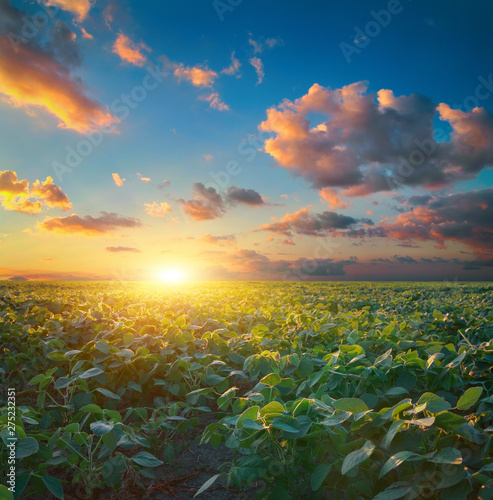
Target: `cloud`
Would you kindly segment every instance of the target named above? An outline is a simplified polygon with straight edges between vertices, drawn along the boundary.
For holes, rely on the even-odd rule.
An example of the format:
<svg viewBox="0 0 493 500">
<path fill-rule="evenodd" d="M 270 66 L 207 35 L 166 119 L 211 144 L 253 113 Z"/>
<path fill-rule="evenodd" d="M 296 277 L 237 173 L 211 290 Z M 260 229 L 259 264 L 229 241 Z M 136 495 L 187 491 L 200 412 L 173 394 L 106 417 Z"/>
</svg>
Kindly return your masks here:
<svg viewBox="0 0 493 500">
<path fill-rule="evenodd" d="M 190 82 L 193 86 L 200 87 L 211 87 L 218 76 L 218 75 L 215 71 L 211 70 L 206 66 L 201 65 L 191 66 L 184 66 L 181 62 L 177 65 L 175 65 L 174 74 L 179 81 L 185 80 Z"/>
<path fill-rule="evenodd" d="M 212 160 L 213 159 L 213 155 L 211 154 L 204 154 L 203 156 L 206 161 L 208 162 Z"/>
<path fill-rule="evenodd" d="M 250 37 L 248 41 L 249 45 L 253 48 L 253 53 L 258 54 L 262 53 L 266 48 L 271 49 L 275 47 L 275 46 L 279 46 L 283 44 L 283 40 L 279 37 L 275 37 L 267 38 L 261 36 L 256 39 L 255 40 L 250 33 Z"/>
<path fill-rule="evenodd" d="M 226 212 L 223 200 L 220 194 L 212 187 L 207 188 L 201 183 L 193 183 L 193 199 L 186 201 L 182 199 L 177 200 L 180 204 L 186 214 L 193 219 L 197 221 L 212 220 L 222 217 Z"/>
<path fill-rule="evenodd" d="M 141 223 L 138 219 L 127 217 L 122 217 L 115 213 L 101 212 L 103 214 L 99 217 L 85 216 L 81 216 L 74 214 L 64 217 L 48 217 L 42 222 L 38 224 L 38 227 L 43 230 L 60 234 L 78 234 L 90 237 L 109 234 L 118 229 L 123 228 L 133 228 L 140 227 Z"/>
<path fill-rule="evenodd" d="M 30 195 L 40 199 L 46 205 L 51 208 L 60 208 L 65 211 L 70 209 L 72 206 L 67 195 L 62 191 L 60 187 L 54 184 L 52 178 L 48 176 L 46 180 L 42 183 L 38 180 L 33 183 L 30 191 Z"/>
<path fill-rule="evenodd" d="M 231 55 L 231 62 L 230 66 L 227 67 L 222 70 L 221 71 L 222 74 L 228 75 L 230 76 L 237 75 L 241 66 L 241 64 L 239 60 L 235 57 L 235 52 L 233 51 Z"/>
<path fill-rule="evenodd" d="M 85 19 L 87 15 L 93 4 L 93 1 L 89 0 L 43 0 L 43 3 L 48 6 L 52 6 L 60 8 L 73 14 L 81 21 Z"/>
<path fill-rule="evenodd" d="M 125 180 L 126 180 L 125 178 L 121 178 L 119 174 L 117 173 L 112 173 L 112 177 L 114 181 L 116 186 L 121 187 L 122 187 Z"/>
<path fill-rule="evenodd" d="M 112 246 L 108 247 L 105 247 L 105 250 L 109 252 L 116 253 L 126 252 L 135 253 L 141 253 L 141 250 L 138 249 L 133 247 L 117 246 Z"/>
<path fill-rule="evenodd" d="M 294 213 L 285 215 L 280 219 L 268 224 L 261 225 L 256 231 L 268 231 L 289 236 L 295 234 L 313 236 L 326 236 L 329 231 L 336 230 L 344 230 L 352 227 L 360 223 L 373 224 L 369 219 L 358 219 L 333 212 L 326 211 L 319 214 L 311 214 L 306 207 Z"/>
<path fill-rule="evenodd" d="M 274 260 L 254 250 L 246 249 L 238 249 L 232 253 L 222 254 L 221 259 L 222 265 L 226 267 L 229 272 L 235 272 L 240 274 L 236 277 L 246 276 L 254 278 L 269 279 L 294 279 L 298 280 L 309 279 L 321 279 L 332 276 L 341 276 L 345 275 L 345 267 L 353 265 L 357 262 L 353 259 L 337 260 L 328 258 L 326 259 L 314 259 L 300 258 L 293 260 Z M 211 260 L 217 261 L 217 255 L 211 255 Z"/>
<path fill-rule="evenodd" d="M 261 59 L 257 57 L 252 57 L 254 58 L 249 59 L 249 63 L 254 67 L 257 75 L 257 85 L 261 84 L 265 75 L 264 70 L 263 63 Z"/>
<path fill-rule="evenodd" d="M 230 109 L 229 105 L 220 100 L 219 94 L 216 92 L 214 92 L 209 95 L 198 96 L 200 97 L 197 99 L 209 102 L 209 104 L 210 108 L 215 109 L 221 111 L 226 111 Z"/>
<path fill-rule="evenodd" d="M 5 209 L 15 211 L 32 214 L 38 214 L 44 205 L 50 208 L 60 208 L 64 210 L 70 209 L 72 205 L 69 200 L 68 196 L 58 186 L 53 183 L 53 179 L 49 177 L 43 182 L 36 180 L 29 189 L 29 180 L 18 180 L 17 173 L 13 171 L 7 170 L 5 171 L 0 171 L 0 200 L 1 204 Z M 28 198 L 35 198 L 33 200 Z"/>
<path fill-rule="evenodd" d="M 237 238 L 233 235 L 214 236 L 210 234 L 206 234 L 199 239 L 202 241 L 211 244 L 213 244 L 221 246 L 228 245 L 232 245 L 236 244 Z"/>
<path fill-rule="evenodd" d="M 168 203 L 164 202 L 160 203 L 156 202 L 153 202 L 149 204 L 144 204 L 145 211 L 149 216 L 157 218 L 161 218 L 172 211 L 171 207 Z"/>
<path fill-rule="evenodd" d="M 41 29 L 36 37 L 26 38 L 22 34 L 26 23 L 32 22 L 26 15 L 4 0 L 0 4 L 0 94 L 4 95 L 3 102 L 13 107 L 25 109 L 28 114 L 35 116 L 37 111 L 47 112 L 57 118 L 59 127 L 75 130 L 82 133 L 95 128 L 110 127 L 120 121 L 96 100 L 87 95 L 88 89 L 79 77 L 72 77 L 70 68 L 81 65 L 81 57 L 75 41 L 75 36 L 65 24 L 59 21 L 51 24 L 49 28 Z"/>
<path fill-rule="evenodd" d="M 248 205 L 253 206 L 266 205 L 261 195 L 253 189 L 249 189 L 239 188 L 235 186 L 231 186 L 226 193 L 225 198 L 229 203 L 233 204 L 237 204 L 239 203 Z"/>
<path fill-rule="evenodd" d="M 144 177 L 139 173 L 137 173 L 137 175 L 141 181 L 146 182 L 151 182 L 151 179 L 148 177 Z"/>
<path fill-rule="evenodd" d="M 347 196 L 363 196 L 380 191 L 392 191 L 406 185 L 434 189 L 473 177 L 482 170 L 493 166 L 493 116 L 481 107 L 468 112 L 453 110 L 446 104 L 435 105 L 431 99 L 419 94 L 396 97 L 391 90 L 383 89 L 374 94 L 367 93 L 367 82 L 357 82 L 334 90 L 314 84 L 305 95 L 293 101 L 285 100 L 278 106 L 267 109 L 267 119 L 259 125 L 259 129 L 274 134 L 264 143 L 264 150 L 274 158 L 281 167 L 287 169 L 295 176 L 301 176 L 310 182 L 315 189 L 338 188 Z M 435 128 L 433 120 L 437 115 L 453 129 L 449 141 L 444 130 Z M 310 123 L 310 117 L 320 114 L 324 117 L 320 123 Z"/>
<path fill-rule="evenodd" d="M 444 247 L 446 241 L 453 241 L 465 244 L 479 255 L 493 254 L 493 188 L 483 190 L 468 192 L 433 198 L 407 212 L 399 214 L 393 221 L 385 221 L 375 227 L 383 230 L 382 236 L 405 241 L 435 241 L 439 247 Z"/>
<path fill-rule="evenodd" d="M 136 66 L 143 67 L 147 61 L 147 57 L 144 55 L 144 51 L 151 52 L 150 48 L 142 42 L 136 43 L 132 41 L 129 37 L 120 32 L 113 46 L 113 53 L 117 54 L 122 60 Z"/>
<path fill-rule="evenodd" d="M 342 200 L 340 198 L 336 190 L 328 187 L 326 187 L 319 190 L 319 194 L 322 199 L 326 202 L 331 209 L 340 208 L 349 208 L 349 204 Z"/>
</svg>

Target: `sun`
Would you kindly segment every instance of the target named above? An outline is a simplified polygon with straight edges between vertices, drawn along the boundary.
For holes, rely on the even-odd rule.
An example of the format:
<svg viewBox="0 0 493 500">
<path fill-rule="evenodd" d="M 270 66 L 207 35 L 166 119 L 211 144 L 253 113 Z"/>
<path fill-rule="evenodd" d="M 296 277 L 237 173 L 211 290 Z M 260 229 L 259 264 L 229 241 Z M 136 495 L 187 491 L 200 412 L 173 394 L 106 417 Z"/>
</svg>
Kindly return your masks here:
<svg viewBox="0 0 493 500">
<path fill-rule="evenodd" d="M 186 274 L 183 269 L 175 268 L 169 268 L 161 270 L 157 273 L 157 279 L 160 281 L 170 283 L 180 283 L 186 280 Z"/>
</svg>

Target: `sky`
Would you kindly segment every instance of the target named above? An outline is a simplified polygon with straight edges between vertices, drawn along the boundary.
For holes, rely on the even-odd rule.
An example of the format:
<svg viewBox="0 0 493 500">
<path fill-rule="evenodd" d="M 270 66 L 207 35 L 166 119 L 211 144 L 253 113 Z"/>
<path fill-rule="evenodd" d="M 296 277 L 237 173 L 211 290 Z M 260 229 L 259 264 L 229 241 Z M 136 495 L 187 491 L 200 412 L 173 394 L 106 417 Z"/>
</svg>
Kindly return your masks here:
<svg viewBox="0 0 493 500">
<path fill-rule="evenodd" d="M 485 0 L 436 2 L 420 0 L 355 1 L 167 0 L 48 0 L 32 1 L 0 0 L 0 279 L 59 280 L 148 280 L 186 277 L 192 280 L 335 280 L 491 280 L 493 276 L 493 48 L 493 4 Z"/>
</svg>

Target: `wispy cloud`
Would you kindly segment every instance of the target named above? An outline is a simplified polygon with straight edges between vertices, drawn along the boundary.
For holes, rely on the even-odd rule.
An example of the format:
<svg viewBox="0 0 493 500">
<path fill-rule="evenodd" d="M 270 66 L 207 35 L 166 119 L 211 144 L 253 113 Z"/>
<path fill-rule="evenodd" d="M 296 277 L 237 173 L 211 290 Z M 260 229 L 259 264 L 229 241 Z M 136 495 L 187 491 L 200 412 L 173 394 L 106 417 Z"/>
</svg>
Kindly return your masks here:
<svg viewBox="0 0 493 500">
<path fill-rule="evenodd" d="M 238 75 L 241 64 L 239 60 L 235 57 L 235 52 L 233 51 L 231 55 L 231 62 L 230 66 L 227 67 L 222 70 L 221 71 L 222 74 L 229 75 L 229 76 Z"/>
<path fill-rule="evenodd" d="M 64 217 L 48 217 L 42 222 L 38 224 L 38 227 L 43 230 L 65 235 L 76 234 L 90 237 L 113 233 L 113 231 L 124 228 L 133 228 L 140 227 L 141 223 L 138 219 L 120 216 L 115 213 L 102 212 L 102 216 L 94 217 L 87 215 L 82 217 L 78 215 L 74 214 Z"/>
<path fill-rule="evenodd" d="M 130 64 L 141 67 L 144 66 L 147 61 L 147 57 L 143 52 L 151 52 L 151 50 L 147 45 L 142 42 L 137 43 L 133 42 L 130 38 L 122 33 L 119 33 L 113 47 L 112 51 L 120 57 L 124 61 Z"/>
<path fill-rule="evenodd" d="M 265 75 L 264 70 L 263 63 L 261 59 L 257 57 L 254 57 L 249 60 L 250 63 L 254 68 L 256 72 L 257 76 L 257 85 L 261 84 Z"/>
<path fill-rule="evenodd" d="M 117 246 L 108 246 L 110 247 L 105 247 L 105 250 L 112 253 L 141 253 L 141 250 L 138 249 L 133 247 Z"/>
<path fill-rule="evenodd" d="M 208 95 L 200 96 L 199 95 L 199 100 L 201 100 L 209 102 L 209 104 L 210 108 L 215 109 L 221 111 L 226 111 L 230 109 L 229 105 L 228 105 L 222 101 L 221 100 L 218 93 L 214 92 Z"/>
</svg>

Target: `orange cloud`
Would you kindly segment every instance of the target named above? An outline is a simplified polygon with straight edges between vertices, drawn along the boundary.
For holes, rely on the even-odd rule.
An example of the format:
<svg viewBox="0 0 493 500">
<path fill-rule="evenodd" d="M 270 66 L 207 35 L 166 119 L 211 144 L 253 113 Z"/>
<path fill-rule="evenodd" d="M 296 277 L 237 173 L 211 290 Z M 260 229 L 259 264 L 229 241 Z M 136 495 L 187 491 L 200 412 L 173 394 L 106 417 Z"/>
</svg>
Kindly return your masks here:
<svg viewBox="0 0 493 500">
<path fill-rule="evenodd" d="M 145 211 L 149 216 L 157 218 L 161 218 L 172 211 L 171 207 L 168 203 L 164 202 L 160 203 L 155 202 L 148 204 L 149 203 L 144 204 Z"/>
<path fill-rule="evenodd" d="M 83 217 L 75 214 L 64 217 L 48 217 L 41 223 L 37 226 L 43 230 L 60 234 L 78 234 L 89 237 L 109 234 L 120 228 L 133 228 L 141 226 L 141 222 L 137 219 L 126 217 L 122 217 L 115 213 L 102 212 L 101 216 L 96 218 L 88 215 Z"/>
<path fill-rule="evenodd" d="M 210 108 L 215 109 L 221 111 L 226 111 L 230 109 L 229 105 L 228 105 L 220 100 L 219 94 L 216 92 L 214 92 L 209 95 L 204 96 L 200 96 L 199 99 L 205 101 L 209 102 Z"/>
<path fill-rule="evenodd" d="M 320 190 L 319 189 L 319 194 L 324 201 L 327 202 L 328 206 L 332 209 L 337 208 L 349 208 L 349 205 L 338 197 L 337 191 L 331 188 L 326 187 Z"/>
<path fill-rule="evenodd" d="M 51 208 L 61 208 L 67 211 L 72 205 L 69 201 L 68 197 L 58 186 L 53 183 L 53 179 L 49 177 L 42 183 L 37 179 L 29 190 L 29 181 L 25 180 L 18 180 L 16 172 L 8 171 L 0 171 L 0 200 L 1 204 L 5 209 L 15 211 L 32 214 L 37 214 L 42 210 L 43 203 Z M 29 199 L 31 197 L 39 199 L 34 201 Z"/>
<path fill-rule="evenodd" d="M 44 0 L 44 4 L 48 6 L 52 6 L 61 8 L 63 10 L 70 12 L 78 17 L 79 20 L 84 20 L 92 6 L 93 2 L 90 0 Z"/>
<path fill-rule="evenodd" d="M 221 71 L 222 74 L 225 74 L 231 76 L 237 74 L 239 71 L 240 66 L 241 68 L 241 64 L 239 61 L 235 56 L 235 52 L 233 50 L 231 57 L 231 65 Z"/>
<path fill-rule="evenodd" d="M 144 177 L 139 173 L 137 173 L 137 175 L 140 179 L 141 180 L 144 182 L 149 182 L 152 180 L 148 177 Z"/>
<path fill-rule="evenodd" d="M 223 216 L 226 212 L 223 200 L 220 194 L 212 187 L 207 188 L 201 183 L 194 183 L 193 188 L 193 192 L 194 198 L 190 200 L 186 201 L 182 199 L 177 200 L 187 215 L 196 221 L 211 220 L 217 219 Z"/>
<path fill-rule="evenodd" d="M 30 192 L 31 195 L 41 199 L 45 204 L 52 208 L 60 208 L 63 210 L 69 210 L 72 206 L 67 195 L 61 190 L 61 188 L 54 184 L 52 178 L 48 176 L 46 180 L 42 183 L 38 180 L 35 181 L 32 186 Z"/>
<path fill-rule="evenodd" d="M 117 173 L 112 173 L 112 177 L 117 187 L 122 187 L 125 180 L 126 180 L 125 178 L 121 178 L 119 174 Z"/>
<path fill-rule="evenodd" d="M 82 35 L 84 38 L 92 40 L 94 38 L 92 34 L 88 32 L 82 27 L 80 27 Z"/>
<path fill-rule="evenodd" d="M 213 244 L 221 246 L 228 245 L 235 245 L 237 241 L 236 237 L 233 235 L 215 236 L 210 234 L 206 234 L 200 238 L 200 240 L 206 243 Z"/>
<path fill-rule="evenodd" d="M 174 74 L 180 82 L 182 80 L 187 80 L 193 85 L 197 87 L 211 87 L 218 76 L 218 74 L 212 70 L 208 69 L 208 67 L 199 65 L 191 67 L 189 66 L 186 67 L 181 63 L 176 66 L 174 70 Z"/>
<path fill-rule="evenodd" d="M 25 45 L 19 45 L 14 49 L 6 36 L 0 40 L 0 93 L 7 97 L 3 101 L 14 107 L 25 107 L 28 111 L 34 108 L 39 108 L 52 114 L 58 119 L 60 128 L 72 129 L 82 133 L 95 128 L 110 127 L 120 120 L 108 113 L 99 102 L 85 95 L 86 90 L 83 84 L 72 80 L 69 70 L 48 55 L 38 50 Z"/>
<path fill-rule="evenodd" d="M 258 80 L 257 81 L 257 85 L 261 83 L 262 83 L 263 79 L 265 75 L 264 70 L 263 63 L 261 59 L 257 57 L 254 57 L 249 60 L 250 64 L 254 67 L 257 75 Z"/>
<path fill-rule="evenodd" d="M 122 60 L 136 66 L 142 67 L 147 61 L 147 57 L 143 53 L 143 51 L 151 52 L 151 49 L 142 42 L 138 43 L 133 42 L 130 38 L 122 33 L 119 33 L 113 47 L 113 53 L 117 54 Z"/>
</svg>

